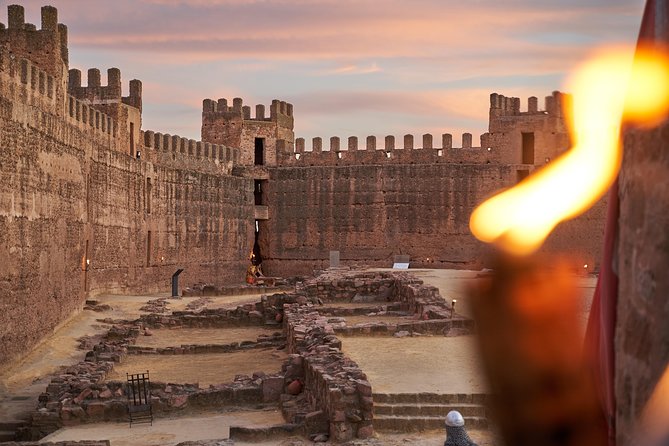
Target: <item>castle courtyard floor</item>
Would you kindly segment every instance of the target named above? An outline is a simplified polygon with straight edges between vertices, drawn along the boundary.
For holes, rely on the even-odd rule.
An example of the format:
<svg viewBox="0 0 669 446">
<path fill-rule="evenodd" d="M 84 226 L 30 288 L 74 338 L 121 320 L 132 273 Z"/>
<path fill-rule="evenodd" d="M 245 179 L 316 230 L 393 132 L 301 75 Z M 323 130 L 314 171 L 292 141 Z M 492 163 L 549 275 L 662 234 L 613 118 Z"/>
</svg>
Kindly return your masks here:
<svg viewBox="0 0 669 446">
<path fill-rule="evenodd" d="M 95 298 L 100 305 L 109 305 L 111 309 L 100 312 L 84 310 L 73 315 L 56 329 L 53 334 L 45 339 L 23 358 L 0 373 L 0 419 L 13 419 L 33 410 L 40 393 L 44 392 L 52 374 L 56 373 L 59 369 L 76 363 L 84 359 L 85 353 L 90 347 L 83 350 L 78 348 L 80 338 L 99 336 L 108 331 L 110 324 L 99 322 L 98 319 L 135 319 L 145 313 L 140 310 L 148 301 L 170 296 L 166 293 L 140 296 L 126 295 L 102 295 Z M 227 296 L 211 298 L 211 305 L 234 308 L 238 305 L 257 301 L 261 294 L 251 295 Z M 170 311 L 183 309 L 198 298 L 184 298 L 182 299 L 168 299 Z M 237 333 L 232 336 L 238 337 L 242 333 Z M 243 333 L 249 335 L 253 333 Z"/>
<path fill-rule="evenodd" d="M 368 376 L 376 392 L 401 393 L 428 392 L 461 393 L 476 393 L 485 391 L 485 383 L 479 368 L 473 336 L 448 337 L 423 336 L 402 338 L 372 337 L 356 337 L 342 338 L 344 351 L 357 361 Z M 24 358 L 0 374 L 0 418 L 11 419 L 34 408 L 38 395 L 45 390 L 49 377 L 61 367 L 83 360 L 85 350 L 77 349 L 80 338 L 100 336 L 110 326 L 99 319 L 133 319 L 144 313 L 139 309 L 149 301 L 169 295 L 163 293 L 144 296 L 103 295 L 96 298 L 99 304 L 108 305 L 112 308 L 102 312 L 82 311 L 74 315 Z M 245 411 L 230 413 L 207 413 L 200 416 L 175 419 L 157 419 L 153 426 L 138 426 L 131 429 L 124 423 L 94 424 L 62 429 L 47 438 L 52 441 L 67 439 L 111 439 L 113 445 L 173 445 L 181 441 L 226 437 L 230 424 L 259 426 L 280 423 L 281 418 L 277 411 Z M 226 341 L 233 342 L 253 339 L 267 331 L 259 328 L 240 328 L 227 331 L 206 329 L 153 330 L 153 336 L 139 338 L 138 344 L 153 347 L 168 345 Z M 409 270 L 428 284 L 436 286 L 447 301 L 457 299 L 456 310 L 461 314 L 470 315 L 465 288 L 476 280 L 478 272 L 447 270 Z M 355 444 L 428 446 L 444 444 L 445 435 L 442 430 L 417 434 L 380 434 L 377 438 Z M 234 307 L 238 305 L 257 301 L 261 295 L 241 295 L 201 299 L 208 308 Z M 583 297 L 582 320 L 586 322 L 596 278 L 578 278 Z M 266 361 L 237 372 L 248 374 L 258 370 L 272 372 L 280 366 L 281 358 L 271 356 L 272 351 L 261 360 Z M 199 298 L 167 299 L 168 311 L 182 310 Z M 482 446 L 496 443 L 490 431 L 473 431 L 470 436 Z M 186 356 L 167 356 L 154 359 L 167 362 L 162 365 L 147 365 L 151 371 L 174 368 L 173 359 L 190 359 Z M 312 442 L 296 439 L 279 439 L 255 444 L 296 446 Z M 212 361 L 213 375 L 199 380 L 202 387 L 216 380 L 217 366 Z M 198 369 L 210 367 L 191 364 L 194 372 L 187 377 L 192 378 Z M 119 364 L 116 373 L 124 373 L 123 364 Z M 180 382 L 189 382 L 182 374 Z M 126 360 L 141 360 L 140 356 Z M 136 365 L 144 369 L 145 363 Z"/>
<path fill-rule="evenodd" d="M 374 391 L 378 393 L 422 393 L 453 394 L 464 393 L 468 394 L 486 393 L 485 380 L 479 364 L 476 342 L 474 336 L 445 337 L 441 336 L 428 336 L 397 338 L 391 337 L 355 337 L 342 337 L 342 348 L 345 354 L 357 362 L 368 378 Z"/>
<path fill-rule="evenodd" d="M 130 355 L 122 363 L 115 365 L 114 370 L 107 376 L 107 381 L 126 381 L 126 373 L 130 374 L 150 370 L 151 381 L 157 381 L 169 383 L 180 383 L 198 384 L 200 388 L 206 388 L 211 385 L 232 382 L 236 375 L 246 375 L 251 376 L 255 372 L 261 371 L 268 374 L 280 372 L 283 362 L 287 357 L 286 350 L 279 352 L 274 349 L 224 353 L 210 353 L 190 355 Z"/>
</svg>

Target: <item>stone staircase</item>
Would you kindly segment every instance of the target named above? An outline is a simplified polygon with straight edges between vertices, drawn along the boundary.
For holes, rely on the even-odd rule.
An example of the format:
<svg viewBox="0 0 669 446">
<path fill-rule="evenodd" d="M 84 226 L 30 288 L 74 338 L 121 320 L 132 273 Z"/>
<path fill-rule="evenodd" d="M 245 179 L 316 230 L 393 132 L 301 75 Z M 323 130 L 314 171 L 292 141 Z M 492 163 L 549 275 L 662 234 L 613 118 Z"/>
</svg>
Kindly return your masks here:
<svg viewBox="0 0 669 446">
<path fill-rule="evenodd" d="M 460 412 L 464 418 L 467 429 L 488 429 L 488 422 L 485 405 L 489 395 L 483 394 L 456 394 L 410 393 L 395 394 L 373 393 L 374 407 L 374 429 L 380 432 L 409 432 L 444 429 L 445 417 L 452 409 Z"/>
<path fill-rule="evenodd" d="M 37 400 L 37 396 L 29 392 L 23 392 L 19 395 L 15 395 L 9 394 L 4 388 L 0 388 L 0 443 L 5 442 L 28 440 L 30 435 L 29 428 L 32 417 L 32 413 L 35 409 Z M 36 391 L 43 390 L 42 384 L 38 384 L 34 386 Z"/>
<path fill-rule="evenodd" d="M 10 442 L 18 440 L 17 431 L 27 426 L 28 422 L 24 420 L 18 420 L 4 419 L 0 421 L 0 443 L 5 442 Z"/>
</svg>

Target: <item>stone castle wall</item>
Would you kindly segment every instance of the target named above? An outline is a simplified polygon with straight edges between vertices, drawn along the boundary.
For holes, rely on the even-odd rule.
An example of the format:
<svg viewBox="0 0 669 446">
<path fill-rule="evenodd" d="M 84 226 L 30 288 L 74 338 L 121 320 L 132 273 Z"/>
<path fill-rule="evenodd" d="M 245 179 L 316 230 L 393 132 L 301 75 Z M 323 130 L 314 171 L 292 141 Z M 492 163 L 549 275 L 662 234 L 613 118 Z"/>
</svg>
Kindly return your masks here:
<svg viewBox="0 0 669 446">
<path fill-rule="evenodd" d="M 143 142 L 139 127 L 140 85 L 136 81 L 128 98 L 120 98 L 120 85 L 104 107 L 85 97 L 87 90 L 73 90 L 74 96 L 67 94 L 67 58 L 51 52 L 67 29 L 50 23 L 57 19 L 53 8 L 44 8 L 42 30 L 22 22 L 22 8 L 10 7 L 10 28 L 0 27 L 0 215 L 0 368 L 23 354 L 83 305 L 86 296 L 103 292 L 141 292 L 169 290 L 171 274 L 178 268 L 186 268 L 181 277 L 182 283 L 241 281 L 253 240 L 253 180 L 230 175 L 235 151 L 216 145 L 217 157 L 195 153 L 202 143 L 188 144 L 184 153 L 165 152 Z M 89 87 L 96 87 L 96 70 L 89 71 Z M 129 154 L 133 145 L 142 155 Z M 128 123 L 134 120 L 134 133 Z"/>
<path fill-rule="evenodd" d="M 85 87 L 79 69 L 68 70 L 67 28 L 58 22 L 55 8 L 43 7 L 41 29 L 25 23 L 23 7 L 10 5 L 8 27 L 0 26 L 0 171 L 3 186 L 0 190 L 0 253 L 9 260 L 0 265 L 2 358 L 10 358 L 24 352 L 80 306 L 87 295 L 106 292 L 143 292 L 169 289 L 169 277 L 178 268 L 185 268 L 181 283 L 241 281 L 255 238 L 255 221 L 266 273 L 273 275 L 303 274 L 327 266 L 328 251 L 339 250 L 344 265 L 390 266 L 395 254 L 409 254 L 413 266 L 475 268 L 485 265 L 486 248 L 469 234 L 468 221 L 472 209 L 493 192 L 512 185 L 565 150 L 569 143 L 560 106 L 565 97 L 557 92 L 546 98 L 545 110 L 539 110 L 537 98 L 529 98 L 527 111 L 520 111 L 520 99 L 491 94 L 489 132 L 481 136 L 479 147 L 473 146 L 471 133 L 463 134 L 461 147 L 453 147 L 452 135 L 423 135 L 420 144 L 407 134 L 400 143 L 391 135 L 382 140 L 331 137 L 326 151 L 321 138 L 314 138 L 309 152 L 303 139 L 294 139 L 293 105 L 274 99 L 267 115 L 264 105 L 256 105 L 254 117 L 240 98 L 203 101 L 202 142 L 141 128 L 142 86 L 139 80 L 130 80 L 128 97 L 122 95 L 121 71 L 113 67 L 107 71 L 107 85 L 101 85 L 100 69 L 89 68 Z M 595 266 L 599 259 L 604 206 L 600 203 L 590 213 L 558 228 L 545 248 L 576 252 L 578 260 Z M 531 133 L 532 155 L 530 160 L 519 150 L 527 135 Z"/>
<path fill-rule="evenodd" d="M 268 237 L 263 239 L 266 270 L 272 274 L 301 274 L 327 267 L 329 250 L 339 250 L 343 266 L 359 265 L 391 267 L 394 255 L 405 254 L 410 255 L 413 267 L 478 268 L 484 266 L 489 248 L 475 239 L 469 231 L 469 216 L 476 205 L 496 191 L 515 184 L 517 166 L 505 164 L 416 164 L 394 163 L 387 159 L 388 163 L 364 165 L 330 164 L 318 166 L 281 168 L 271 169 L 267 189 L 267 201 L 270 205 L 270 219 L 266 222 Z M 601 200 L 592 210 L 575 220 L 560 225 L 543 249 L 574 253 L 576 264 L 595 266 L 599 258 L 605 203 Z M 337 159 L 329 155 L 329 162 Z"/>
<path fill-rule="evenodd" d="M 277 154 L 278 167 L 270 169 L 264 199 L 269 207 L 269 219 L 263 223 L 260 240 L 267 271 L 273 274 L 302 274 L 328 266 L 329 250 L 339 250 L 343 265 L 392 266 L 394 255 L 408 254 L 413 267 L 478 268 L 485 266 L 489 248 L 476 240 L 469 232 L 469 216 L 475 207 L 497 191 L 514 185 L 526 175 L 549 163 L 569 147 L 569 137 L 565 126 L 562 105 L 568 96 L 556 91 L 546 98 L 544 110 L 539 110 L 537 97 L 528 98 L 527 110 L 521 111 L 519 99 L 493 93 L 490 98 L 490 131 L 480 136 L 480 146 L 473 146 L 471 133 L 462 134 L 461 147 L 454 147 L 453 136 L 425 134 L 417 139 L 407 133 L 399 143 L 392 134 L 379 141 L 373 135 L 363 139 L 352 137 L 313 138 L 309 147 L 303 138 L 296 138 L 294 151 L 287 148 Z M 571 221 L 561 224 L 548 239 L 543 251 L 569 252 L 573 257 L 574 265 L 588 265 L 588 271 L 598 268 L 601 251 L 606 200 L 602 199 L 588 212 Z M 532 135 L 530 155 L 523 155 L 523 134 Z"/>
</svg>

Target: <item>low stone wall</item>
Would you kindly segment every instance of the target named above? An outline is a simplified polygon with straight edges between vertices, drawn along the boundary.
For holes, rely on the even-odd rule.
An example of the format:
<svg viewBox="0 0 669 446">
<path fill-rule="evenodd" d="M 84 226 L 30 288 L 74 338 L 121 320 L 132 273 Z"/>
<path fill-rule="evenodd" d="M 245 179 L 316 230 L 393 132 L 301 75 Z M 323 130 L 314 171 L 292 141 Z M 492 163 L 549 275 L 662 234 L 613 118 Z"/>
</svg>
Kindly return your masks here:
<svg viewBox="0 0 669 446">
<path fill-rule="evenodd" d="M 311 408 L 314 412 L 300 413 L 294 400 L 281 398 L 285 416 L 304 422 L 306 433 L 316 432 L 318 428 L 327 427 L 330 441 L 338 442 L 348 441 L 354 438 L 368 438 L 374 435 L 372 387 L 365 374 L 354 361 L 344 355 L 341 350 L 341 342 L 335 333 L 350 334 L 394 333 L 448 334 L 451 330 L 471 332 L 474 328 L 473 322 L 454 315 L 435 287 L 424 285 L 422 281 L 407 273 L 399 272 L 357 272 L 332 270 L 296 286 L 296 294 L 304 299 L 294 299 L 296 303 L 284 304 L 283 309 L 288 351 L 300 357 L 292 360 L 295 376 L 302 372 L 307 410 Z M 326 302 L 352 302 L 385 303 L 371 308 L 380 311 L 388 311 L 389 305 L 392 311 L 413 313 L 417 320 L 399 324 L 377 324 L 359 328 L 328 322 L 338 310 L 324 307 L 322 315 L 318 305 Z M 358 315 L 359 309 L 343 309 L 340 311 Z M 309 426 L 310 419 L 315 419 L 312 430 Z M 289 410 L 285 409 L 286 402 L 290 402 Z"/>
<path fill-rule="evenodd" d="M 121 362 L 129 354 L 167 354 L 208 353 L 214 351 L 228 352 L 256 348 L 279 347 L 286 343 L 282 333 L 260 336 L 257 341 L 242 342 L 223 345 L 186 346 L 151 349 L 134 345 L 144 326 L 139 320 L 112 326 L 103 340 L 86 353 L 85 360 L 67 368 L 60 374 L 52 378 L 45 392 L 40 395 L 38 408 L 32 415 L 32 421 L 28 438 L 39 439 L 65 426 L 102 421 L 124 421 L 128 420 L 126 382 L 106 381 L 107 376 L 113 369 L 115 363 Z M 202 389 L 196 384 L 180 384 L 152 382 L 150 388 L 153 413 L 157 415 L 210 408 L 220 409 L 278 403 L 284 388 L 284 379 L 282 374 L 257 373 L 252 376 L 239 375 L 231 382 Z M 178 320 L 174 315 L 168 318 Z"/>
<path fill-rule="evenodd" d="M 108 373 L 129 354 L 191 354 L 234 351 L 255 348 L 279 347 L 285 343 L 289 356 L 280 373 L 270 374 L 258 373 L 253 376 L 237 376 L 233 382 L 201 389 L 195 384 L 151 383 L 151 401 L 155 414 L 194 411 L 279 403 L 285 417 L 291 426 L 315 438 L 339 442 L 374 436 L 372 388 L 365 374 L 356 363 L 342 353 L 337 333 L 350 334 L 403 333 L 412 334 L 448 334 L 449 330 L 473 330 L 472 322 L 453 315 L 438 291 L 407 274 L 393 272 L 355 273 L 341 272 L 327 273 L 298 285 L 294 292 L 262 296 L 259 302 L 240 306 L 233 310 L 221 309 L 144 315 L 134 321 L 116 321 L 103 340 L 86 353 L 86 360 L 68 368 L 51 380 L 46 392 L 40 396 L 38 409 L 33 415 L 31 438 L 40 438 L 64 426 L 89 422 L 127 419 L 125 382 L 105 381 Z M 177 327 L 224 327 L 249 325 L 276 326 L 283 323 L 283 332 L 260 336 L 257 340 L 229 344 L 187 345 L 159 348 L 135 346 L 137 338 L 146 328 Z M 356 301 L 384 302 L 371 308 L 381 312 L 391 308 L 399 315 L 413 312 L 416 319 L 405 323 L 349 327 L 338 325 L 332 309 L 321 307 L 322 302 Z"/>
<path fill-rule="evenodd" d="M 344 270 L 326 270 L 316 277 L 297 285 L 296 290 L 309 297 L 319 299 L 323 302 L 349 302 L 357 300 L 363 302 L 386 302 L 391 301 L 391 297 L 394 293 L 393 287 L 397 280 L 395 274 L 387 272 L 356 272 Z"/>
<path fill-rule="evenodd" d="M 142 315 L 138 322 L 147 327 L 154 328 L 175 327 L 204 328 L 221 328 L 239 326 L 275 325 L 279 327 L 283 316 L 282 309 L 284 304 L 293 303 L 305 304 L 310 300 L 302 294 L 294 293 L 279 293 L 267 296 L 263 295 L 258 302 L 241 305 L 234 309 L 206 309 L 199 311 L 174 311 L 171 315 L 155 314 Z"/>
<path fill-rule="evenodd" d="M 400 311 L 406 311 L 416 315 L 422 319 L 443 319 L 452 317 L 450 308 L 444 299 L 440 296 L 438 288 L 430 285 L 425 285 L 423 281 L 406 272 L 386 271 L 356 272 L 343 270 L 330 270 L 313 279 L 297 285 L 297 292 L 305 295 L 310 302 L 316 300 L 323 303 L 342 302 L 369 303 L 387 303 L 391 302 L 397 304 L 396 309 Z"/>
<path fill-rule="evenodd" d="M 372 422 L 373 418 L 373 406 L 371 385 L 358 365 L 341 352 L 341 341 L 335 336 L 333 327 L 327 322 L 327 318 L 321 315 L 311 304 L 303 305 L 292 304 L 284 307 L 289 353 L 297 354 L 301 357 L 304 370 L 304 388 L 308 404 L 316 411 L 321 411 L 331 440 L 338 442 L 350 440 L 354 438 L 368 438 L 374 434 Z"/>
<path fill-rule="evenodd" d="M 405 335 L 432 335 L 455 336 L 473 334 L 475 330 L 474 320 L 461 318 L 456 318 L 452 319 L 440 319 L 421 321 L 421 320 L 398 323 L 372 322 L 350 326 L 340 322 L 330 322 L 336 334 L 344 336 L 392 336 L 401 337 Z"/>
</svg>

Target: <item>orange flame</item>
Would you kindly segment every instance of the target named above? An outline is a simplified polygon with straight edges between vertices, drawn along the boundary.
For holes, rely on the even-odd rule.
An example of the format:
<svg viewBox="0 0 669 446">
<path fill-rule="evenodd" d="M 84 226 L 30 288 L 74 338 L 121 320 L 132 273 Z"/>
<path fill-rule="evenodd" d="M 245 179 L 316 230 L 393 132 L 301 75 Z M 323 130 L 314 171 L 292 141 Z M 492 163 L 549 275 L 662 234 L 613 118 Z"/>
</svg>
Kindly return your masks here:
<svg viewBox="0 0 669 446">
<path fill-rule="evenodd" d="M 632 61 L 631 52 L 619 49 L 604 51 L 583 65 L 571 79 L 569 90 L 573 92 L 573 113 L 570 120 L 572 141 L 576 143 L 570 150 L 514 187 L 498 194 L 476 208 L 470 217 L 470 229 L 479 240 L 494 243 L 512 254 L 525 255 L 536 251 L 559 222 L 575 217 L 591 207 L 608 189 L 615 179 L 621 164 L 620 127 L 622 120 L 637 123 L 656 123 L 666 116 L 669 106 L 669 59 L 656 48 L 638 48 Z"/>
</svg>

